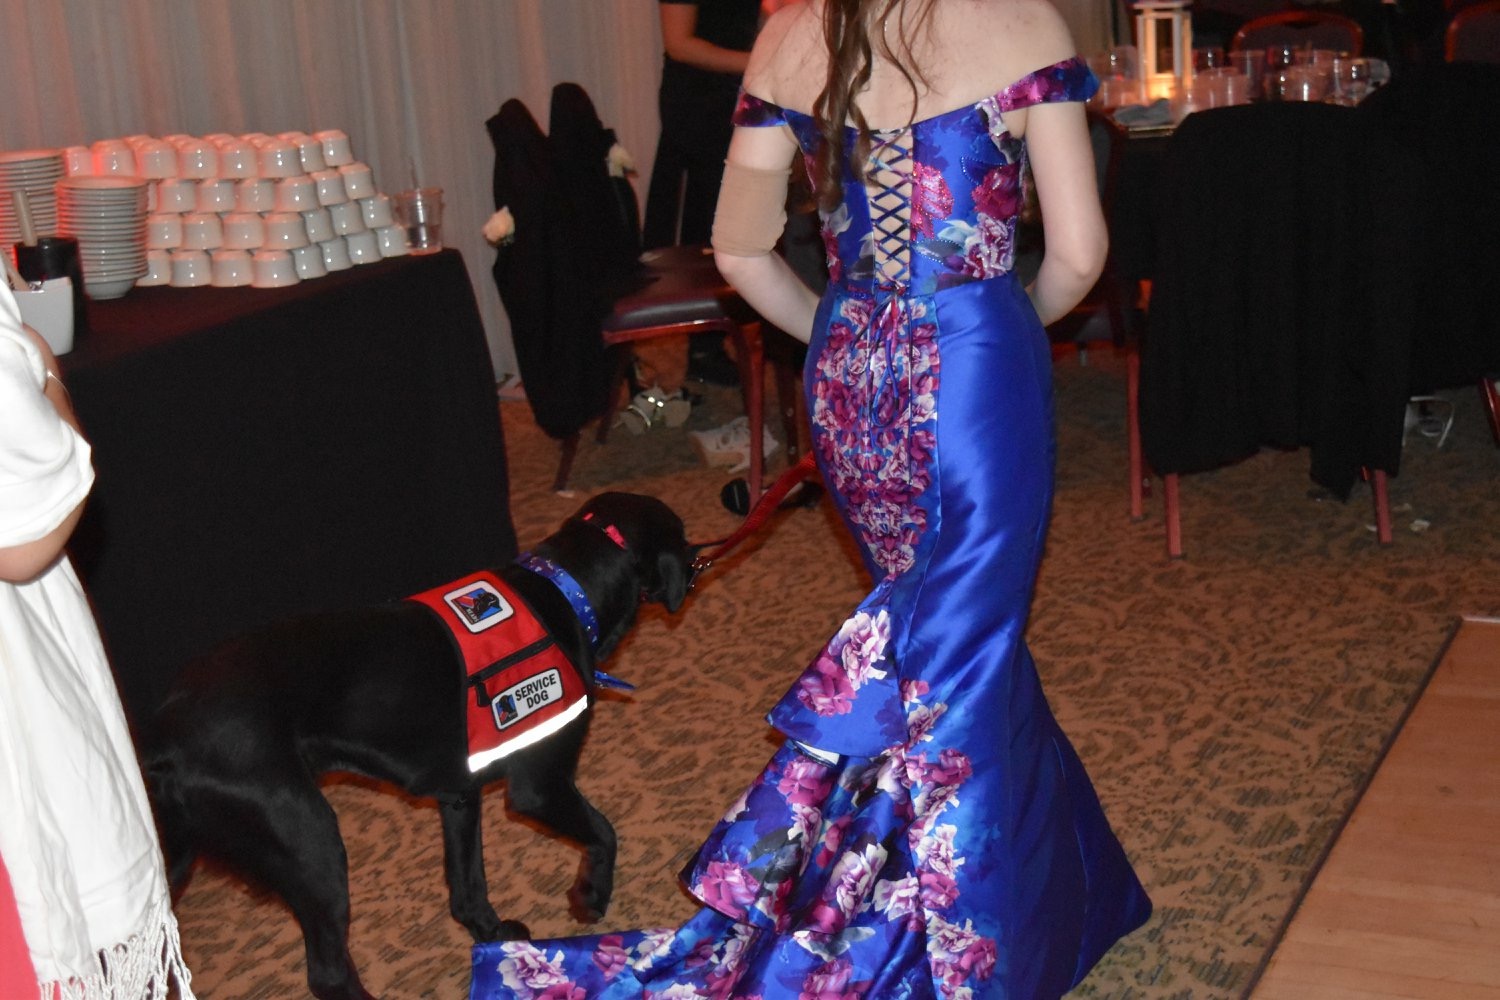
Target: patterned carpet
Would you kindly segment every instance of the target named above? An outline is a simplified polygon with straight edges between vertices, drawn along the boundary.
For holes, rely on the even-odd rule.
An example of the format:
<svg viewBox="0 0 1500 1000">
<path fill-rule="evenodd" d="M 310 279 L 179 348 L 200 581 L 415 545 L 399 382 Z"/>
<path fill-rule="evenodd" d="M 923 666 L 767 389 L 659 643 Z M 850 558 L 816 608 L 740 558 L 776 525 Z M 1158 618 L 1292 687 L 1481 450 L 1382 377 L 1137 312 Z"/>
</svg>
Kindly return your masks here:
<svg viewBox="0 0 1500 1000">
<path fill-rule="evenodd" d="M 1402 476 L 1392 481 L 1398 536 L 1389 548 L 1376 545 L 1367 490 L 1346 505 L 1309 499 L 1306 453 L 1272 453 L 1183 481 L 1185 560 L 1166 560 L 1158 500 L 1146 522 L 1131 524 L 1126 515 L 1122 363 L 1108 351 L 1093 350 L 1084 366 L 1070 353 L 1058 360 L 1059 484 L 1054 523 L 1028 633 L 1051 701 L 1094 777 L 1101 798 L 1156 904 L 1153 920 L 1114 949 L 1073 996 L 1114 1000 L 1203 1000 L 1241 996 L 1460 613 L 1500 615 L 1500 461 L 1473 389 L 1455 393 L 1456 425 L 1443 448 L 1413 431 Z M 651 608 L 609 667 L 640 686 L 633 698 L 609 698 L 596 712 L 579 783 L 618 828 L 621 846 L 615 903 L 598 929 L 673 925 L 693 912 L 674 875 L 775 746 L 762 716 L 866 586 L 827 505 L 787 513 L 713 572 L 675 617 Z M 367 987 L 388 998 L 462 998 L 468 983 L 468 937 L 448 915 L 436 808 L 350 779 L 329 787 L 348 844 L 354 909 L 352 948 Z M 718 538 L 737 522 L 717 501 L 726 473 L 700 464 L 685 432 L 661 429 L 582 444 L 569 499 L 548 491 L 558 449 L 535 429 L 524 403 L 501 404 L 510 455 L 513 513 L 523 546 L 548 533 L 591 492 L 621 488 L 660 496 L 679 509 L 694 539 Z M 300 934 L 285 909 L 218 872 L 201 868 L 177 906 L 196 991 L 207 999 L 306 996 Z M 502 916 L 524 920 L 538 936 L 586 932 L 566 914 L 564 895 L 577 867 L 578 851 L 506 817 L 497 787 L 485 819 L 491 894 Z M 687 427 L 713 427 L 736 413 L 734 393 L 713 391 Z"/>
</svg>

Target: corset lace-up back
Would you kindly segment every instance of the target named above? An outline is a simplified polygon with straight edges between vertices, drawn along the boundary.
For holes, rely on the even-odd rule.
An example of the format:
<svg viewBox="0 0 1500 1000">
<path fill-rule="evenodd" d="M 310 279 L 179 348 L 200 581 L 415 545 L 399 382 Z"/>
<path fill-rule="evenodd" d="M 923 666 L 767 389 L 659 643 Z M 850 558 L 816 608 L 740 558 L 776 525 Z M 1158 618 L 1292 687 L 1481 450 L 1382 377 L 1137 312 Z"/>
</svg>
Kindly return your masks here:
<svg viewBox="0 0 1500 1000">
<path fill-rule="evenodd" d="M 912 148 L 912 133 L 909 127 L 872 133 L 872 147 L 867 161 L 865 190 L 870 211 L 877 281 L 882 285 L 906 288 L 911 281 L 911 216 L 915 163 Z"/>
</svg>

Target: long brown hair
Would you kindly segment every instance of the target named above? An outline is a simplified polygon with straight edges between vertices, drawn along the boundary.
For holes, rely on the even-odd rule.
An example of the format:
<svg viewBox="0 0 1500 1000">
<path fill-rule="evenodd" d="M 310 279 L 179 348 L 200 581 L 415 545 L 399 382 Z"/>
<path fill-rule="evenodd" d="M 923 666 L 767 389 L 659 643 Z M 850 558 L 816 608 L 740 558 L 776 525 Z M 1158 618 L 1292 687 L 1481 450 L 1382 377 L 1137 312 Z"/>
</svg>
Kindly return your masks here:
<svg viewBox="0 0 1500 1000">
<path fill-rule="evenodd" d="M 898 11 L 898 22 L 905 21 L 899 14 L 905 0 L 825 0 L 823 29 L 828 56 L 827 81 L 813 108 L 824 140 L 814 159 L 813 181 L 819 206 L 831 211 L 841 199 L 844 169 L 851 164 L 854 176 L 862 181 L 871 145 L 866 122 L 854 99 L 869 82 L 873 68 L 873 53 L 869 26 L 879 23 L 881 55 L 891 61 L 903 75 L 912 91 L 912 112 L 908 125 L 914 118 L 919 93 L 918 82 L 926 82 L 912 55 L 912 37 L 930 15 L 934 0 L 918 0 L 922 5 L 908 32 L 905 27 L 898 31 L 898 52 L 884 30 L 887 17 Z M 844 132 L 846 121 L 852 121 L 858 132 L 851 158 L 845 153 Z"/>
</svg>

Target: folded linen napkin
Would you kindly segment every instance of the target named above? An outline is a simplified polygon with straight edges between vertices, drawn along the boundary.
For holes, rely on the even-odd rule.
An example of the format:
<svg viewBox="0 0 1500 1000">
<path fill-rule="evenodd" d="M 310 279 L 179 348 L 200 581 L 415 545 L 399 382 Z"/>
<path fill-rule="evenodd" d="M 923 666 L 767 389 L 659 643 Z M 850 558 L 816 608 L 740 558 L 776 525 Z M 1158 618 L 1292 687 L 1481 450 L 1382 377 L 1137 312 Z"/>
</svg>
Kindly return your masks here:
<svg viewBox="0 0 1500 1000">
<path fill-rule="evenodd" d="M 1170 125 L 1172 121 L 1170 103 L 1166 98 L 1160 98 L 1148 105 L 1128 105 L 1117 108 L 1113 113 L 1114 120 L 1128 129 L 1135 129 Z"/>
</svg>

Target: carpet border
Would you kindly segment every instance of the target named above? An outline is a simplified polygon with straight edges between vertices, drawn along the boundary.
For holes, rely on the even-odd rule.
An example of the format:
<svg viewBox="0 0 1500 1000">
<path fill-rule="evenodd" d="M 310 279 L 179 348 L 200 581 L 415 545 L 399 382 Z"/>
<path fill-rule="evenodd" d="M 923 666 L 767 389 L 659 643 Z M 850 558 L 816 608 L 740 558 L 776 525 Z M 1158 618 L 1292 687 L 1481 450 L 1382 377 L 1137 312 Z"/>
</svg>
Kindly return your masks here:
<svg viewBox="0 0 1500 1000">
<path fill-rule="evenodd" d="M 1399 718 L 1383 743 L 1376 757 L 1330 837 L 1305 875 L 1297 891 L 1292 905 L 1278 926 L 1240 996 L 1238 1000 L 1248 1000 L 1267 970 L 1291 923 L 1299 911 L 1310 889 L 1395 743 L 1446 655 L 1467 617 L 1459 614 L 1454 620 Z"/>
</svg>

